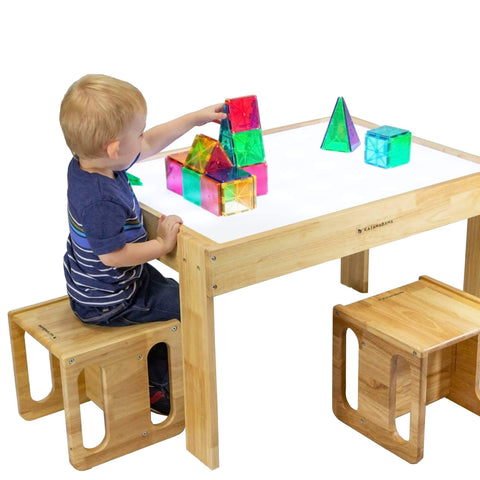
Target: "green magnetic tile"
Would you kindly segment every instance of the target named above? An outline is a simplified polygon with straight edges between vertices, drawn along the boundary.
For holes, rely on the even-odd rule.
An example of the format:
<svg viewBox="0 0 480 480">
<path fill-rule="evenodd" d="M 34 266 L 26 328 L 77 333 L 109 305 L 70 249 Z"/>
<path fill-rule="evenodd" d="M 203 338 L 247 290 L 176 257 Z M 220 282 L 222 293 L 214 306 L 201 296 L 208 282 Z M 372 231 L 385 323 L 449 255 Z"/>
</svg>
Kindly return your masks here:
<svg viewBox="0 0 480 480">
<path fill-rule="evenodd" d="M 345 152 L 350 151 L 350 148 L 348 138 L 348 133 L 343 105 L 343 99 L 339 97 L 335 106 L 334 111 L 330 119 L 328 127 L 323 141 L 321 147 L 323 149 Z"/>
<path fill-rule="evenodd" d="M 360 145 L 360 141 L 347 107 L 342 97 L 338 97 L 334 110 L 331 117 L 321 145 L 321 149 L 326 150 L 342 152 L 350 152 L 354 150 Z"/>
<path fill-rule="evenodd" d="M 187 166 L 182 169 L 182 175 L 183 195 L 185 199 L 201 207 L 201 174 L 195 171 L 188 168 Z"/>
<path fill-rule="evenodd" d="M 226 202 L 232 201 L 235 197 L 235 186 L 233 182 L 232 182 L 221 184 L 222 190 L 223 201 Z"/>
<path fill-rule="evenodd" d="M 236 161 L 236 165 L 240 167 L 264 162 L 265 156 L 262 131 L 258 129 L 256 130 L 251 130 L 232 134 Z"/>
</svg>

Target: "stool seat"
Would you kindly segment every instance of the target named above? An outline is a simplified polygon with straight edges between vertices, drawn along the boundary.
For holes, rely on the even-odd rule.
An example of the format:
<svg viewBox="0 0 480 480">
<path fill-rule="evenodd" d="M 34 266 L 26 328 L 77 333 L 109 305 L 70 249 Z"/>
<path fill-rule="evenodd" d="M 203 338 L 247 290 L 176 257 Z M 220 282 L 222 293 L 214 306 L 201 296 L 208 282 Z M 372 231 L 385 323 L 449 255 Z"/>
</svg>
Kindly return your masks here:
<svg viewBox="0 0 480 480">
<path fill-rule="evenodd" d="M 462 340 L 478 334 L 480 328 L 479 299 L 459 290 L 455 290 L 431 278 L 423 276 L 419 281 L 360 301 L 346 307 L 338 306 L 334 311 L 347 315 L 353 324 L 357 325 L 378 337 L 388 341 L 407 353 L 415 352 L 420 356 L 456 343 Z"/>
<path fill-rule="evenodd" d="M 416 282 L 346 306 L 338 305 L 333 310 L 333 410 L 337 418 L 409 462 L 416 463 L 424 456 L 425 405 L 445 397 L 479 415 L 480 411 L 479 375 L 480 371 L 480 299 L 430 278 L 423 276 Z M 355 333 L 359 342 L 358 373 L 358 408 L 352 408 L 346 397 L 346 333 L 349 328 Z M 396 417 L 410 412 L 410 430 L 408 439 L 401 438 L 396 428 Z"/>
<path fill-rule="evenodd" d="M 120 327 L 103 327 L 84 324 L 76 317 L 70 307 L 69 300 L 67 296 L 9 312 L 9 321 L 17 397 L 19 412 L 25 419 L 32 420 L 63 409 L 65 414 L 70 461 L 75 468 L 83 470 L 176 435 L 184 430 L 183 367 L 180 322 L 174 319 L 164 322 L 156 322 Z M 151 419 L 147 360 L 150 349 L 159 342 L 167 344 L 170 388 L 170 414 L 162 423 L 154 424 Z M 31 398 L 25 339 L 25 333 L 29 334 L 49 351 L 52 377 L 52 391 L 44 399 L 37 401 Z M 105 436 L 102 442 L 94 448 L 85 448 L 83 442 L 80 403 L 93 400 L 104 412 Z"/>
<path fill-rule="evenodd" d="M 156 331 L 161 324 L 154 322 L 129 326 L 113 327 L 106 327 L 95 325 L 89 325 L 82 322 L 74 315 L 67 297 L 59 298 L 10 312 L 10 317 L 14 319 L 16 324 L 27 332 L 55 356 L 60 359 L 69 359 L 91 353 L 93 343 L 96 351 L 105 348 L 111 351 L 114 346 L 134 337 L 140 332 L 145 335 Z"/>
</svg>

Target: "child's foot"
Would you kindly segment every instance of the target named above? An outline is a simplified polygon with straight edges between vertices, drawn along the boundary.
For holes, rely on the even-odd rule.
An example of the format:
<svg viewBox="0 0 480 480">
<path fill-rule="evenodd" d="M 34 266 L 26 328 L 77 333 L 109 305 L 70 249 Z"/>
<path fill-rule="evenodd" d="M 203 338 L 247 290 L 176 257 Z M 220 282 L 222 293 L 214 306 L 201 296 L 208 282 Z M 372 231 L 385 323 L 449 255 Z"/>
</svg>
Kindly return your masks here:
<svg viewBox="0 0 480 480">
<path fill-rule="evenodd" d="M 170 412 L 170 401 L 168 389 L 158 386 L 150 386 L 150 405 L 152 412 L 168 416 Z"/>
</svg>

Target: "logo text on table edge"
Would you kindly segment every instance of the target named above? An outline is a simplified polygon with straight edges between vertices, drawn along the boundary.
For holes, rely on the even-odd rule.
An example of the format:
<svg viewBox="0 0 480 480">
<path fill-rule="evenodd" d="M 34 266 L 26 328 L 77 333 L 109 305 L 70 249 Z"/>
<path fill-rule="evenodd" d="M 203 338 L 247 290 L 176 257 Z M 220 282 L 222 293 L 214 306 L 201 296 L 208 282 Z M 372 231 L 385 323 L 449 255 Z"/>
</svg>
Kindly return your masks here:
<svg viewBox="0 0 480 480">
<path fill-rule="evenodd" d="M 378 228 L 380 228 L 394 223 L 393 219 L 389 219 L 391 220 L 387 220 L 377 223 L 362 227 L 358 227 L 357 230 L 357 234 L 361 234 L 363 233 L 372 231 Z"/>
</svg>

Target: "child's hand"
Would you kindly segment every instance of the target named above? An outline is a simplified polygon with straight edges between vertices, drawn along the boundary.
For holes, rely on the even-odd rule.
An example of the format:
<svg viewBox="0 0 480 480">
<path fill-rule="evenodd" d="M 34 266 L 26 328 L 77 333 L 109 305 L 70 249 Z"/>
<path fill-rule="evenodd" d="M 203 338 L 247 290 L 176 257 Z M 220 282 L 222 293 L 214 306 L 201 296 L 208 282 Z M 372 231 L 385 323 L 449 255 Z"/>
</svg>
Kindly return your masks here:
<svg viewBox="0 0 480 480">
<path fill-rule="evenodd" d="M 164 246 L 166 250 L 166 254 L 172 251 L 176 244 L 177 236 L 180 226 L 183 222 L 179 216 L 173 215 L 168 216 L 162 215 L 158 222 L 157 229 L 157 238 Z"/>
<path fill-rule="evenodd" d="M 224 103 L 214 105 L 210 106 L 195 112 L 196 119 L 195 120 L 195 126 L 201 126 L 209 122 L 220 122 L 221 120 L 226 118 L 226 114 L 222 112 Z"/>
</svg>

